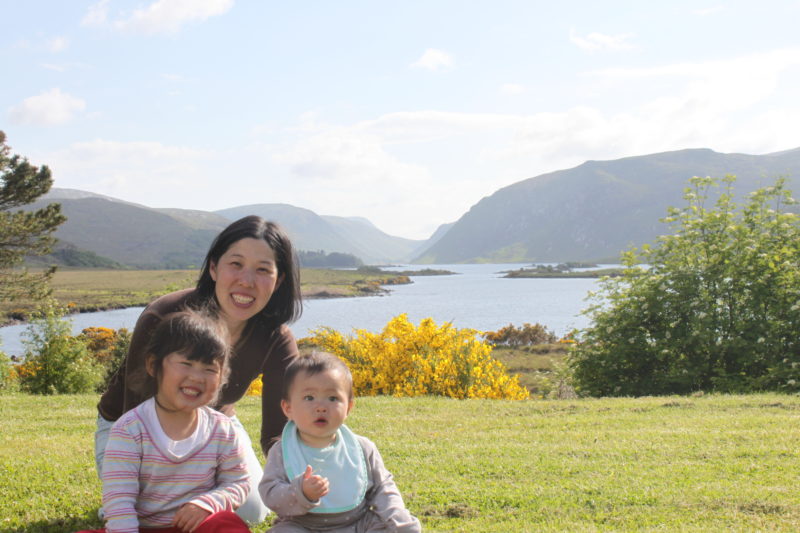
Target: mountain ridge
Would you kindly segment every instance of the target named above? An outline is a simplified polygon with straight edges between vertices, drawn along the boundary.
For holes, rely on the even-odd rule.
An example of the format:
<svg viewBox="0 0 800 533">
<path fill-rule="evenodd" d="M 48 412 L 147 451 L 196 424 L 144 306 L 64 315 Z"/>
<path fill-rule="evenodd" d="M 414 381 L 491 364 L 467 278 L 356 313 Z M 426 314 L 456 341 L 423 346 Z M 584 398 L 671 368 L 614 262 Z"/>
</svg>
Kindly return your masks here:
<svg viewBox="0 0 800 533">
<path fill-rule="evenodd" d="M 606 160 L 589 160 L 572 168 L 549 172 L 508 185 L 481 199 L 455 222 L 441 225 L 427 240 L 415 240 L 387 235 L 365 218 L 321 215 L 304 208 L 278 203 L 254 203 L 211 212 L 176 208 L 152 208 L 80 190 L 58 188 L 27 208 L 35 208 L 53 200 L 60 201 L 69 220 L 56 231 L 56 237 L 76 248 L 71 254 L 87 250 L 111 261 L 138 268 L 189 268 L 200 264 L 211 241 L 230 221 L 253 213 L 282 224 L 298 250 L 351 254 L 370 264 L 416 263 L 614 261 L 623 250 L 652 241 L 667 229 L 660 221 L 670 206 L 684 205 L 683 192 L 691 175 L 709 175 L 719 178 L 730 173 L 739 176 L 733 188 L 738 197 L 773 182 L 776 176 L 785 176 L 790 190 L 800 175 L 800 148 L 760 155 L 716 152 L 707 148 L 694 148 Z"/>
<path fill-rule="evenodd" d="M 800 149 L 765 155 L 723 154 L 704 148 L 656 153 L 604 161 L 587 161 L 573 168 L 551 172 L 523 180 L 502 188 L 477 203 L 458 220 L 441 239 L 415 258 L 415 262 L 426 263 L 561 261 L 593 261 L 615 257 L 623 250 L 652 241 L 666 229 L 660 222 L 670 206 L 683 205 L 683 190 L 692 175 L 721 177 L 727 174 L 738 174 L 734 190 L 739 196 L 773 182 L 776 175 L 788 175 L 788 186 L 792 185 L 792 176 L 800 175 Z"/>
</svg>

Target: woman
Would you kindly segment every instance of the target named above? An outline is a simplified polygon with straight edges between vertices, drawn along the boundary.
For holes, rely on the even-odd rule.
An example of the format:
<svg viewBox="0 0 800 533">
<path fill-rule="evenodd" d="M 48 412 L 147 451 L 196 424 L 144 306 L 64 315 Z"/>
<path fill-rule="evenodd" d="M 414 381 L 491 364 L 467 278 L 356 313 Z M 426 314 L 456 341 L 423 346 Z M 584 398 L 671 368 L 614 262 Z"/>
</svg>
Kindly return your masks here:
<svg viewBox="0 0 800 533">
<path fill-rule="evenodd" d="M 279 436 L 286 421 L 280 403 L 284 369 L 298 354 L 296 342 L 286 324 L 297 319 L 302 311 L 298 268 L 290 240 L 280 227 L 257 216 L 249 216 L 232 223 L 217 236 L 206 256 L 196 288 L 174 292 L 156 299 L 143 312 L 136 323 L 127 357 L 99 401 L 95 451 L 98 473 L 101 469 L 109 429 L 120 416 L 145 400 L 128 385 L 144 368 L 145 348 L 152 333 L 165 316 L 187 307 L 208 307 L 226 324 L 232 349 L 229 379 L 215 408 L 232 418 L 240 438 L 249 454 L 248 466 L 251 476 L 251 489 L 247 500 L 236 512 L 251 524 L 261 522 L 269 511 L 261 503 L 257 488 L 263 470 L 253 451 L 249 437 L 235 415 L 234 405 L 245 393 L 250 384 L 259 374 L 263 374 L 261 447 L 265 456 L 275 436 Z"/>
</svg>

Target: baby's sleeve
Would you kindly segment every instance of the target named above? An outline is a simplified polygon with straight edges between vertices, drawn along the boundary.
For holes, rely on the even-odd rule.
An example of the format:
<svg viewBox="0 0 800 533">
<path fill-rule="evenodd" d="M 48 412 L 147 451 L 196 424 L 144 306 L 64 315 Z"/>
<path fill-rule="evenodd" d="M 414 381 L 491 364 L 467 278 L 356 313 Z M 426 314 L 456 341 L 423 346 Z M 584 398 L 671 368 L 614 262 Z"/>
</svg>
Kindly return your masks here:
<svg viewBox="0 0 800 533">
<path fill-rule="evenodd" d="M 391 473 L 385 468 L 382 458 L 375 445 L 370 440 L 363 437 L 359 437 L 365 456 L 373 485 L 368 494 L 371 510 L 378 516 L 383 524 L 391 531 L 407 533 L 421 533 L 421 525 L 418 519 L 411 514 L 405 506 L 404 502 Z"/>
<path fill-rule="evenodd" d="M 302 516 L 306 514 L 315 507 L 319 506 L 319 501 L 314 502 L 307 499 L 302 490 L 302 474 L 290 481 L 286 475 L 284 466 L 281 444 L 277 443 L 269 449 L 263 477 L 259 484 L 259 493 L 264 504 L 280 517 Z"/>
</svg>

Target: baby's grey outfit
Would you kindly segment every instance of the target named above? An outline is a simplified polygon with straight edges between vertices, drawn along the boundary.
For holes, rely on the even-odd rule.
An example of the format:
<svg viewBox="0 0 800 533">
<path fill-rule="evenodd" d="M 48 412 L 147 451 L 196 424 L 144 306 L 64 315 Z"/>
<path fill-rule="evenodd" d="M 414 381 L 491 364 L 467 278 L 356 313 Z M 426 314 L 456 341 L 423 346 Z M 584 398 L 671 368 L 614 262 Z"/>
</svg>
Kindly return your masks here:
<svg viewBox="0 0 800 533">
<path fill-rule="evenodd" d="M 391 532 L 414 533 L 421 532 L 421 526 L 417 518 L 411 515 L 405 506 L 391 473 L 387 471 L 375 444 L 365 437 L 357 436 L 366 460 L 369 481 L 365 498 L 356 509 L 339 513 L 314 513 L 308 512 L 320 503 L 307 500 L 302 491 L 302 474 L 292 480 L 288 480 L 284 466 L 282 446 L 274 445 L 270 448 L 263 476 L 259 486 L 259 492 L 263 501 L 278 516 L 269 532 L 281 533 L 308 532 L 359 533 L 372 532 Z"/>
</svg>

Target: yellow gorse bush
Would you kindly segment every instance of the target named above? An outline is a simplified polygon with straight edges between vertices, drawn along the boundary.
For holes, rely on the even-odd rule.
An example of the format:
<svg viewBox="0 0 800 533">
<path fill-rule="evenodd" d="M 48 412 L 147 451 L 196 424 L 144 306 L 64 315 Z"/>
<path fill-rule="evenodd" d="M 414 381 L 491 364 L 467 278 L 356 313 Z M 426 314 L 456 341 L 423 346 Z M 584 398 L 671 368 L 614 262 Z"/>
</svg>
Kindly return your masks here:
<svg viewBox="0 0 800 533">
<path fill-rule="evenodd" d="M 262 375 L 260 374 L 255 380 L 251 382 L 245 394 L 247 396 L 261 396 L 263 387 Z"/>
<path fill-rule="evenodd" d="M 353 336 L 345 336 L 329 327 L 313 330 L 310 342 L 319 348 L 341 357 L 348 365 L 353 375 L 355 393 L 362 396 L 381 395 L 407 396 L 438 395 L 456 398 L 527 399 L 529 395 L 527 389 L 519 384 L 518 376 L 509 376 L 504 365 L 491 357 L 491 346 L 479 338 L 480 332 L 470 329 L 457 329 L 448 322 L 438 327 L 432 318 L 424 318 L 416 328 L 405 313 L 390 320 L 381 333 L 376 334 L 363 330 L 356 330 Z"/>
</svg>

